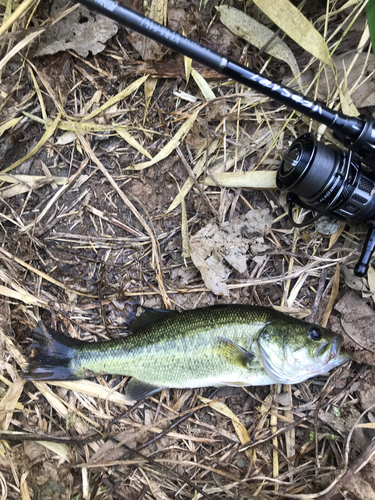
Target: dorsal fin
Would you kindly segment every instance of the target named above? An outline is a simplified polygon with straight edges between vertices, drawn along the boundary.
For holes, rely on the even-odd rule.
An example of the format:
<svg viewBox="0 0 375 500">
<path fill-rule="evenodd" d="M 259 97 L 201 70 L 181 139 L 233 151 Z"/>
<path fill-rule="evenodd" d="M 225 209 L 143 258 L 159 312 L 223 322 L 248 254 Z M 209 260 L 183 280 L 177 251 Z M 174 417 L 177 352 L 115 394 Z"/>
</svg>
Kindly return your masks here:
<svg viewBox="0 0 375 500">
<path fill-rule="evenodd" d="M 144 327 L 149 324 L 153 323 L 171 314 L 176 313 L 176 311 L 171 311 L 167 310 L 159 309 L 144 308 L 144 313 L 137 317 L 131 322 L 126 326 L 131 332 L 136 333 L 140 329 Z"/>
</svg>

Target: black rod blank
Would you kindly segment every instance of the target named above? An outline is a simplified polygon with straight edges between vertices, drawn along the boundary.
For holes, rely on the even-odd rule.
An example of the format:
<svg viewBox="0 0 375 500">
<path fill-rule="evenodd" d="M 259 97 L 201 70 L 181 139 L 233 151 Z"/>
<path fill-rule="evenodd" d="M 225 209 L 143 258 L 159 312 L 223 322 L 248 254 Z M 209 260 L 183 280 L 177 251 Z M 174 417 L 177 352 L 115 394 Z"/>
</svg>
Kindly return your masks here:
<svg viewBox="0 0 375 500">
<path fill-rule="evenodd" d="M 338 139 L 350 147 L 349 143 L 354 143 L 352 149 L 359 151 L 363 149 L 365 154 L 360 154 L 367 164 L 374 162 L 375 154 L 375 132 L 373 122 L 356 117 L 350 117 L 335 111 L 322 104 L 307 97 L 285 86 L 278 84 L 240 64 L 195 42 L 144 16 L 111 0 L 80 0 L 81 4 L 92 10 L 102 14 L 118 23 L 139 33 L 215 70 L 220 73 L 269 97 L 331 128 L 336 134 Z"/>
</svg>

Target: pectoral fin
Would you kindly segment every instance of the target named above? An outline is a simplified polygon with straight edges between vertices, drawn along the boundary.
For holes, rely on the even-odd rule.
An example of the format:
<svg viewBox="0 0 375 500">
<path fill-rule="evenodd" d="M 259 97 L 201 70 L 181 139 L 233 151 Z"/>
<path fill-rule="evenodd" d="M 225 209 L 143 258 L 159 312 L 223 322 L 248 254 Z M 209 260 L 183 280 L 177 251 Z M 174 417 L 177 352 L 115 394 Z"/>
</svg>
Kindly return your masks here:
<svg viewBox="0 0 375 500">
<path fill-rule="evenodd" d="M 228 338 L 221 337 L 217 339 L 217 347 L 221 356 L 225 357 L 228 361 L 234 365 L 249 369 L 251 364 L 255 357 L 253 354 L 236 343 Z"/>
<path fill-rule="evenodd" d="M 129 382 L 126 387 L 125 394 L 129 399 L 137 401 L 141 399 L 145 398 L 153 394 L 162 390 L 164 388 L 147 383 L 141 381 L 133 377 Z"/>
</svg>

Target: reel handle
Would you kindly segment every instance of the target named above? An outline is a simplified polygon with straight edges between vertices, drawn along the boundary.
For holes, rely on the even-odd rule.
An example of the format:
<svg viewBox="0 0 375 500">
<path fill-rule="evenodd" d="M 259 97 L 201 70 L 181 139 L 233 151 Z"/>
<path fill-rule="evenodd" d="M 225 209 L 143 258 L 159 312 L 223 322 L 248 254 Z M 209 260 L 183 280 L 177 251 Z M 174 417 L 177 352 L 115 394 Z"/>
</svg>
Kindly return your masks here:
<svg viewBox="0 0 375 500">
<path fill-rule="evenodd" d="M 354 269 L 354 274 L 358 277 L 364 277 L 367 273 L 371 257 L 375 249 L 375 221 L 368 221 L 369 228 L 366 237 L 361 255 L 359 260 Z"/>
</svg>

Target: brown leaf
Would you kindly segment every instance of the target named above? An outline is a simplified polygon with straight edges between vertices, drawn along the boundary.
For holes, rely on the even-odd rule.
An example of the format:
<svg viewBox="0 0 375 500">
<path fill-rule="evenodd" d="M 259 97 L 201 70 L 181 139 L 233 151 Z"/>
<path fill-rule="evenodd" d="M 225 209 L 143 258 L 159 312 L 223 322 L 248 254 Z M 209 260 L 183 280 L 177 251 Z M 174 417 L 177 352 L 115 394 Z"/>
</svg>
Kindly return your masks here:
<svg viewBox="0 0 375 500">
<path fill-rule="evenodd" d="M 374 481 L 375 477 L 374 470 L 374 466 L 369 464 L 366 469 L 361 471 L 353 477 L 351 479 L 345 486 L 348 491 L 354 495 L 353 497 L 348 496 L 347 498 L 355 498 L 359 500 L 373 500 L 375 497 L 375 490 Z"/>
<path fill-rule="evenodd" d="M 62 20 L 49 28 L 40 40 L 37 55 L 41 56 L 69 50 L 74 50 L 85 59 L 89 53 L 96 54 L 104 50 L 105 46 L 105 42 L 116 34 L 118 30 L 118 25 L 113 21 L 103 16 L 91 12 L 81 6 Z M 51 15 L 55 14 L 66 4 L 64 0 L 55 0 L 51 8 Z"/>
<path fill-rule="evenodd" d="M 229 292 L 226 281 L 233 269 L 241 273 L 246 272 L 249 255 L 249 248 L 253 256 L 269 248 L 264 243 L 263 237 L 267 227 L 272 224 L 272 217 L 267 210 L 257 209 L 249 212 L 219 226 L 215 223 L 208 224 L 190 239 L 191 255 L 193 262 L 200 272 L 207 288 L 217 295 L 229 296 Z"/>
<path fill-rule="evenodd" d="M 7 430 L 9 426 L 11 420 L 17 403 L 22 392 L 25 381 L 21 377 L 17 377 L 7 391 L 6 395 L 1 399 L 0 406 L 0 428 L 3 430 Z"/>
<path fill-rule="evenodd" d="M 345 342 L 344 346 L 348 349 L 353 352 L 353 356 L 355 360 L 361 363 L 367 363 L 375 366 L 375 340 L 374 333 L 375 313 L 366 303 L 366 302 L 353 292 L 347 292 L 344 296 L 335 306 L 335 310 L 341 313 L 341 326 L 345 333 Z"/>
<path fill-rule="evenodd" d="M 133 46 L 140 54 L 143 60 L 148 61 L 152 60 L 157 61 L 161 59 L 166 49 L 158 43 L 137 33 L 129 33 L 128 39 Z M 150 11 L 146 16 L 161 24 L 165 24 L 167 13 L 167 4 L 166 0 L 152 0 Z"/>
</svg>

